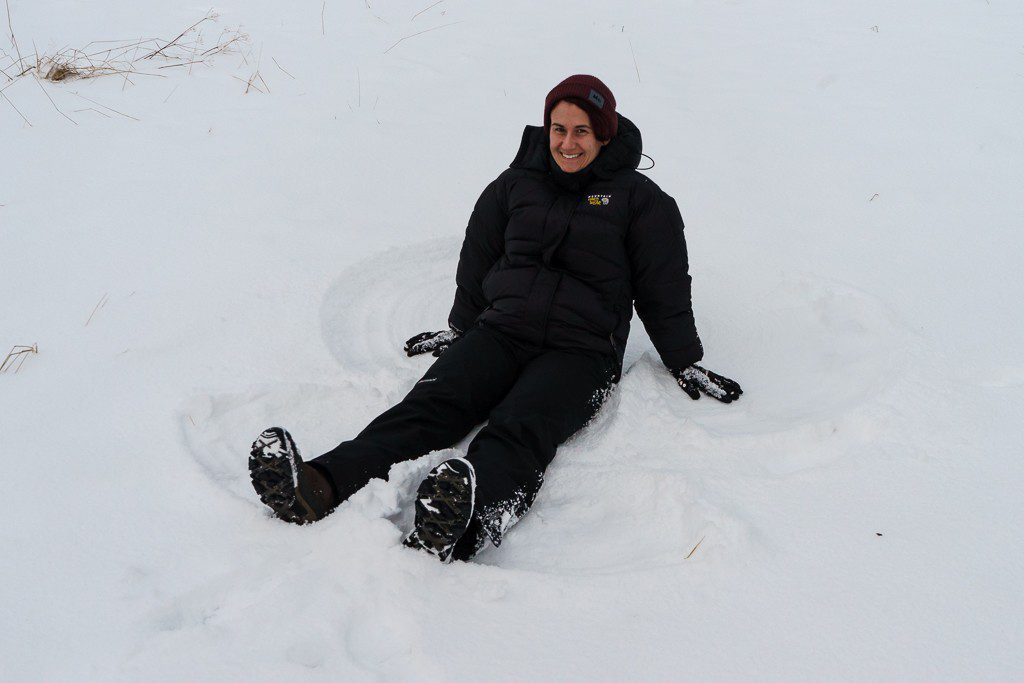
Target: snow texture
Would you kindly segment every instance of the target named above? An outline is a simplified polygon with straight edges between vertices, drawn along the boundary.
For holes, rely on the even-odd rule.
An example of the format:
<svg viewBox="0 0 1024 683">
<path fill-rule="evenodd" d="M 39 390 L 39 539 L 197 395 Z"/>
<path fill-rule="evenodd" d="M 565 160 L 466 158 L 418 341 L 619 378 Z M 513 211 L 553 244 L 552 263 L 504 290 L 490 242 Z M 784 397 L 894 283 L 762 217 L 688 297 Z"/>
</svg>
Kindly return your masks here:
<svg viewBox="0 0 1024 683">
<path fill-rule="evenodd" d="M 1024 8 L 1019 1 L 788 3 L 781 0 L 634 4 L 605 2 L 252 2 L 222 4 L 204 39 L 241 25 L 250 49 L 151 74 L 54 83 L 0 76 L 0 348 L 39 344 L 17 372 L 0 373 L 4 518 L 0 529 L 0 680 L 1020 680 L 1024 675 L 1021 415 L 1024 399 L 1021 255 L 1024 251 Z M 686 223 L 696 315 L 709 369 L 740 381 L 745 395 L 732 405 L 687 398 L 662 366 L 641 327 L 633 328 L 621 381 L 590 425 L 560 450 L 529 513 L 473 562 L 448 565 L 403 547 L 417 486 L 431 466 L 464 454 L 466 442 L 396 467 L 319 523 L 302 528 L 273 519 L 250 488 L 246 466 L 249 444 L 268 425 L 288 427 L 306 457 L 326 451 L 406 394 L 434 359 L 404 356 L 404 339 L 445 326 L 463 229 L 480 190 L 511 161 L 524 124 L 539 124 L 546 89 L 580 71 L 606 80 L 658 164 L 648 175 L 678 200 Z M 174 36 L 207 10 L 181 3 L 9 1 L 11 24 L 22 54 L 133 36 Z M 270 92 L 243 91 L 257 68 Z M 18 52 L 0 35 L 0 69 Z"/>
<path fill-rule="evenodd" d="M 498 502 L 480 506 L 476 514 L 488 539 L 496 547 L 500 547 L 505 534 L 524 516 L 533 503 L 544 481 L 543 473 L 537 473 L 536 482 L 530 482 L 529 486 L 518 487 L 512 493 L 509 498 Z"/>
</svg>

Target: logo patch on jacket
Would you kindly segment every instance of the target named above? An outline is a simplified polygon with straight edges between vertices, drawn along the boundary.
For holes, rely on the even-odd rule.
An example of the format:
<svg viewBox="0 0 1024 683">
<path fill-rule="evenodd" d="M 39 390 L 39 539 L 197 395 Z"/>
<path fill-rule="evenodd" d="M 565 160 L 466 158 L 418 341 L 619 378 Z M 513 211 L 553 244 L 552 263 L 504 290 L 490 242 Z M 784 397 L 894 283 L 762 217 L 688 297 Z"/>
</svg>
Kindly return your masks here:
<svg viewBox="0 0 1024 683">
<path fill-rule="evenodd" d="M 594 194 L 587 197 L 588 204 L 594 206 L 610 205 L 611 195 L 599 194 Z"/>
</svg>

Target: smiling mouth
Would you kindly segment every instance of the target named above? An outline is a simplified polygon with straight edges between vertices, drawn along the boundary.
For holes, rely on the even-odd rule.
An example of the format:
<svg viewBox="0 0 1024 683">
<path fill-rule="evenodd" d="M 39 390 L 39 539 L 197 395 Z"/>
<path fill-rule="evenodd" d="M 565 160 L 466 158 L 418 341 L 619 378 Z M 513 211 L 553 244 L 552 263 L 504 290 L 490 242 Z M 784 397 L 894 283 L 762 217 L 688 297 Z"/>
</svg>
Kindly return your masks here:
<svg viewBox="0 0 1024 683">
<path fill-rule="evenodd" d="M 575 159 L 581 157 L 583 152 L 570 155 L 563 152 L 559 153 L 564 157 L 562 158 L 571 159 Z"/>
</svg>

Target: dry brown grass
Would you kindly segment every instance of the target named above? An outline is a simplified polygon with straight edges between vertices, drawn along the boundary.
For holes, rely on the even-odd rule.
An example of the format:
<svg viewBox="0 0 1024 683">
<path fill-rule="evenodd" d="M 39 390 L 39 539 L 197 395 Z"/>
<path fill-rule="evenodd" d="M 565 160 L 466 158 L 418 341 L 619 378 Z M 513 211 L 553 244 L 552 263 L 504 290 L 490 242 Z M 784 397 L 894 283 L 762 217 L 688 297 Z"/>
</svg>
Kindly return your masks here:
<svg viewBox="0 0 1024 683">
<path fill-rule="evenodd" d="M 29 355 L 38 354 L 38 347 L 36 343 L 31 346 L 15 345 L 0 364 L 0 374 L 4 374 L 12 370 L 14 374 L 18 373 Z"/>
<path fill-rule="evenodd" d="M 8 5 L 7 25 L 12 52 L 0 51 L 0 72 L 9 85 L 20 78 L 31 75 L 37 79 L 56 83 L 110 76 L 121 76 L 126 84 L 133 83 L 132 78 L 139 76 L 164 77 L 155 71 L 172 68 L 186 68 L 191 72 L 192 66 L 202 64 L 209 65 L 214 57 L 230 52 L 251 53 L 249 36 L 239 29 L 222 29 L 212 45 L 204 39 L 204 31 L 220 17 L 211 11 L 170 40 L 155 38 L 132 40 L 94 41 L 81 48 L 65 47 L 55 51 L 43 52 L 34 49 L 33 53 L 23 55 L 16 39 Z"/>
<path fill-rule="evenodd" d="M 690 551 L 685 557 L 684 559 L 690 559 L 705 539 L 707 537 L 702 537 Z"/>
<path fill-rule="evenodd" d="M 56 111 L 74 125 L 78 123 L 61 109 L 43 86 L 43 82 L 63 84 L 67 82 L 106 77 L 118 77 L 123 79 L 122 89 L 135 84 L 135 79 L 141 77 L 167 78 L 167 69 L 186 69 L 189 75 L 197 65 L 211 65 L 215 57 L 231 53 L 240 54 L 246 65 L 256 64 L 255 69 L 246 83 L 246 91 L 270 92 L 259 70 L 259 59 L 254 60 L 250 37 L 239 28 L 221 30 L 212 42 L 203 35 L 220 17 L 215 13 L 209 12 L 171 39 L 103 40 L 91 42 L 80 48 L 63 47 L 57 50 L 41 52 L 33 45 L 33 53 L 23 53 L 15 34 L 8 1 L 4 0 L 7 13 L 9 51 L 0 47 L 0 99 L 7 103 L 28 125 L 32 124 L 4 91 L 25 78 L 31 77 L 38 85 Z M 109 116 L 106 112 L 93 108 L 74 111 L 91 111 L 104 116 Z M 133 117 L 100 105 L 104 109 L 137 120 Z"/>
</svg>

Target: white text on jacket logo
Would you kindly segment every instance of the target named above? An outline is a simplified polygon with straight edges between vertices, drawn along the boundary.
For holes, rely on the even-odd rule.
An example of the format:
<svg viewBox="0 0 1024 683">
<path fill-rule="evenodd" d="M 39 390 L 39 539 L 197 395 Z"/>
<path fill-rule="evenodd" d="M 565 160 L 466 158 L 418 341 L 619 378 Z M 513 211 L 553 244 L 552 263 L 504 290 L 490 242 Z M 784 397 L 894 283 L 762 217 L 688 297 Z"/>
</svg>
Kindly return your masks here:
<svg viewBox="0 0 1024 683">
<path fill-rule="evenodd" d="M 587 200 L 589 205 L 597 206 L 608 205 L 610 204 L 611 195 L 596 194 L 594 195 L 588 195 Z"/>
</svg>

